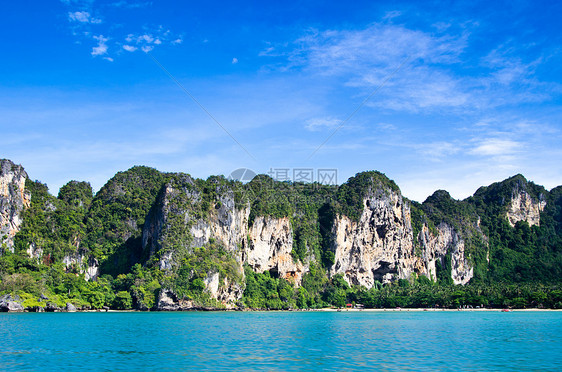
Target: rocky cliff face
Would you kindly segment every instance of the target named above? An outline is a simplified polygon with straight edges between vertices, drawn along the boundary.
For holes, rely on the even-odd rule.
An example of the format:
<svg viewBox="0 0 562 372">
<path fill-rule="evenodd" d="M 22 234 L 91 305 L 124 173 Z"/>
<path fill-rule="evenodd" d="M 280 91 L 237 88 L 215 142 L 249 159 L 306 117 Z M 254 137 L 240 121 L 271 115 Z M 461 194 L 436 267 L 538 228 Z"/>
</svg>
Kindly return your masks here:
<svg viewBox="0 0 562 372">
<path fill-rule="evenodd" d="M 179 177 L 165 185 L 155 205 L 151 210 L 144 225 L 142 239 L 143 249 L 147 249 L 153 255 L 158 252 L 160 256 L 160 268 L 169 269 L 178 263 L 174 259 L 174 248 L 181 247 L 189 252 L 192 248 L 205 246 L 212 240 L 218 242 L 235 257 L 238 261 L 242 261 L 242 248 L 248 233 L 248 217 L 250 212 L 248 208 L 236 208 L 232 190 L 224 189 L 218 190 L 217 199 L 212 206 L 205 206 L 202 193 L 189 175 L 180 175 Z"/>
<path fill-rule="evenodd" d="M 384 189 L 377 189 L 364 199 L 364 208 L 359 221 L 355 222 L 344 216 L 338 216 L 334 224 L 335 242 L 335 261 L 330 271 L 332 275 L 341 273 L 350 284 L 362 285 L 368 288 L 372 287 L 376 281 L 389 282 L 396 278 L 407 278 L 414 270 L 415 259 L 413 245 L 413 236 L 408 205 L 404 202 L 400 193 Z"/>
<path fill-rule="evenodd" d="M 249 227 L 250 208 L 246 205 L 236 206 L 233 190 L 220 185 L 217 186 L 216 199 L 202 213 L 201 208 L 205 204 L 204 195 L 191 177 L 184 175 L 165 186 L 155 206 L 148 215 L 143 231 L 143 247 L 152 255 L 159 254 L 159 267 L 164 270 L 173 270 L 178 264 L 182 249 L 186 255 L 195 248 L 205 246 L 213 242 L 221 244 L 237 261 L 239 274 L 243 276 L 243 265 L 247 264 L 256 272 L 270 271 L 273 275 L 281 277 L 299 284 L 306 269 L 302 263 L 294 261 L 291 255 L 293 244 L 292 227 L 288 218 L 257 217 Z M 227 279 L 220 280 L 217 272 L 209 271 L 204 281 L 207 292 L 214 298 L 226 305 L 234 303 L 242 297 L 243 286 Z"/>
<path fill-rule="evenodd" d="M 19 230 L 22 223 L 22 213 L 25 208 L 29 207 L 30 203 L 30 195 L 25 189 L 25 182 L 28 177 L 22 166 L 15 164 L 9 160 L 2 159 L 0 162 L 0 247 L 4 247 L 13 252 L 13 238 Z"/>
<path fill-rule="evenodd" d="M 224 192 L 218 196 L 218 201 L 205 219 L 197 219 L 190 230 L 193 239 L 191 243 L 191 247 L 200 247 L 209 243 L 210 239 L 214 239 L 218 241 L 231 252 L 232 252 L 238 261 L 242 263 L 244 254 L 242 249 L 248 233 L 248 221 L 250 209 L 246 207 L 239 209 L 235 208 L 235 202 L 231 190 L 224 190 Z"/>
<path fill-rule="evenodd" d="M 158 254 L 162 270 L 173 270 L 178 264 L 181 250 L 188 252 L 216 241 L 228 250 L 236 260 L 240 274 L 245 263 L 256 272 L 269 271 L 273 276 L 284 278 L 299 286 L 309 267 L 293 257 L 293 228 L 289 218 L 276 218 L 268 216 L 256 216 L 249 225 L 250 206 L 246 205 L 237 207 L 232 190 L 222 185 L 217 186 L 216 198 L 202 213 L 205 197 L 203 192 L 192 178 L 185 175 L 166 185 L 145 223 L 143 234 L 143 246 L 153 255 Z M 421 247 L 415 247 L 409 203 L 403 199 L 400 191 L 374 183 L 363 200 L 363 209 L 358 222 L 341 213 L 335 217 L 332 228 L 334 263 L 329 270 L 329 275 L 342 274 L 348 283 L 371 288 L 377 281 L 386 283 L 399 279 L 409 279 L 413 273 L 436 280 L 436 263 L 440 261 L 441 267 L 450 265 L 453 282 L 465 285 L 472 277 L 473 270 L 465 256 L 465 243 L 461 235 L 444 222 L 431 232 L 425 224 L 418 237 Z M 206 290 L 211 296 L 224 304 L 232 304 L 241 298 L 243 291 L 240 285 L 219 276 L 217 272 L 210 270 L 204 281 Z"/>
<path fill-rule="evenodd" d="M 526 221 L 531 226 L 536 225 L 540 225 L 540 213 L 544 210 L 546 203 L 542 194 L 540 195 L 538 200 L 533 199 L 527 191 L 518 188 L 514 190 L 507 212 L 507 217 L 509 222 L 512 227 L 519 221 Z"/>
<path fill-rule="evenodd" d="M 418 266 L 420 274 L 423 274 L 435 281 L 437 280 L 437 275 L 436 264 L 439 260 L 441 266 L 446 266 L 444 261 L 448 252 L 451 254 L 451 278 L 455 284 L 467 284 L 473 276 L 473 268 L 469 263 L 465 255 L 465 244 L 464 240 L 454 228 L 443 222 L 437 227 L 437 234 L 434 234 L 425 223 L 418 238 L 422 245 L 422 255 Z"/>
<path fill-rule="evenodd" d="M 77 251 L 77 253 L 70 255 L 65 256 L 62 261 L 65 265 L 66 269 L 69 270 L 76 268 L 82 275 L 83 273 L 86 280 L 92 280 L 96 279 L 99 275 L 99 263 L 97 259 L 89 255 L 84 255 L 83 252 Z"/>
<path fill-rule="evenodd" d="M 307 269 L 300 261 L 295 262 L 291 254 L 293 247 L 293 231 L 289 218 L 275 218 L 262 216 L 255 219 L 249 231 L 249 242 L 244 246 L 243 257 L 243 262 L 248 264 L 256 272 L 270 271 L 273 275 L 289 280 L 299 285 L 303 275 Z"/>
<path fill-rule="evenodd" d="M 451 267 L 451 275 L 455 284 L 466 284 L 473 277 L 473 269 L 465 256 L 465 242 L 453 228 L 445 223 L 441 223 L 435 232 L 430 232 L 426 223 L 417 237 L 422 247 L 415 248 L 413 231 L 411 225 L 410 207 L 403 199 L 399 191 L 393 191 L 383 188 L 370 193 L 364 200 L 364 208 L 359 221 L 355 222 L 344 216 L 338 216 L 334 224 L 335 240 L 335 261 L 330 271 L 331 275 L 342 274 L 348 283 L 371 288 L 376 281 L 386 283 L 399 279 L 408 279 L 414 273 L 436 280 L 436 261 L 444 265 L 447 253 L 450 253 Z"/>
</svg>

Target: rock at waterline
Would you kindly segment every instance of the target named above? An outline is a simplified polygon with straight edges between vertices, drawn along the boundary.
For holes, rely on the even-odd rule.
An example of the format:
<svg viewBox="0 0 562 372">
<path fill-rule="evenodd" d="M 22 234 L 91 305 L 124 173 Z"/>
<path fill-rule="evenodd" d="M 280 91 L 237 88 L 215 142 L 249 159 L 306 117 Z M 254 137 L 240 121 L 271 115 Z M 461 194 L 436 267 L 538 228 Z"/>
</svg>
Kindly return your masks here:
<svg viewBox="0 0 562 372">
<path fill-rule="evenodd" d="M 13 297 L 10 294 L 0 297 L 0 311 L 3 312 L 23 312 L 24 308 L 22 304 L 20 303 L 21 299 L 17 296 Z"/>
</svg>

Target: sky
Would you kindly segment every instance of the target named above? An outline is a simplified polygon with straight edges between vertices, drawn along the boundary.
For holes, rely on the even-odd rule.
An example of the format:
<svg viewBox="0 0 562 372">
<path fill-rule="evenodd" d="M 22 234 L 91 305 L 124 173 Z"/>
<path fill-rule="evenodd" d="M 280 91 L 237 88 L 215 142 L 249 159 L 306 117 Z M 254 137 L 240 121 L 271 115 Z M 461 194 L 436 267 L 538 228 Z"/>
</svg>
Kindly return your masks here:
<svg viewBox="0 0 562 372">
<path fill-rule="evenodd" d="M 31 178 L 47 183 L 52 194 L 70 180 L 86 180 L 97 190 L 117 172 L 138 165 L 205 178 L 243 168 L 291 180 L 301 168 L 311 170 L 316 181 L 319 170 L 336 170 L 338 184 L 361 171 L 379 170 L 397 183 L 406 197 L 421 202 L 436 190 L 445 189 L 458 200 L 470 196 L 480 187 L 519 174 L 549 189 L 562 184 L 562 37 L 559 24 L 562 3 L 551 1 L 445 1 L 441 2 L 315 1 L 213 1 L 55 0 L 4 2 L 0 5 L 0 156 L 23 165 Z"/>
</svg>

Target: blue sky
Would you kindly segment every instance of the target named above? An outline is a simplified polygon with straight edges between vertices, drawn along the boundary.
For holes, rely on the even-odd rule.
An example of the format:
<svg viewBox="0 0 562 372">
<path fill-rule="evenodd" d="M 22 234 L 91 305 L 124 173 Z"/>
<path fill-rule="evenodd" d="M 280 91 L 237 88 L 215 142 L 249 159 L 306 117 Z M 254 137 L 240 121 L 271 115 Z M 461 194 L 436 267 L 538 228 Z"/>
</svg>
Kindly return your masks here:
<svg viewBox="0 0 562 372">
<path fill-rule="evenodd" d="M 337 168 L 339 183 L 363 170 L 379 170 L 397 182 L 405 196 L 421 202 L 436 189 L 446 189 L 456 198 L 466 198 L 479 187 L 519 173 L 548 188 L 562 184 L 562 35 L 559 24 L 562 4 L 550 1 L 468 2 L 405 2 L 279 1 L 199 2 L 110 0 L 4 1 L 0 15 L 2 54 L 0 70 L 0 156 L 24 165 L 30 176 L 48 184 L 52 193 L 71 179 L 86 180 L 97 190 L 117 172 L 135 165 L 148 165 L 163 171 L 182 171 L 202 178 L 244 167 L 266 174 L 270 169 Z M 180 88 L 187 90 L 222 126 L 218 124 Z"/>
</svg>

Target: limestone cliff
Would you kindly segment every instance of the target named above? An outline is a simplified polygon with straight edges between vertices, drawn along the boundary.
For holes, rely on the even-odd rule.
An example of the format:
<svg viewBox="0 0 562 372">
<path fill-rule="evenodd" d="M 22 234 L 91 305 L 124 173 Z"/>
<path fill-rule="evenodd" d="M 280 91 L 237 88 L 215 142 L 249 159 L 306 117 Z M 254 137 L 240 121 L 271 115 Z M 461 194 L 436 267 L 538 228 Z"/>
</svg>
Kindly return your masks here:
<svg viewBox="0 0 562 372">
<path fill-rule="evenodd" d="M 243 255 L 242 250 L 248 231 L 248 222 L 249 208 L 236 208 L 232 190 L 225 187 L 217 186 L 216 198 L 211 205 L 204 194 L 189 175 L 181 174 L 165 185 L 149 214 L 144 225 L 142 239 L 143 249 L 148 250 L 151 256 L 158 254 L 160 258 L 160 268 L 169 270 L 178 264 L 179 255 L 186 252 L 190 252 L 193 248 L 205 246 L 211 241 L 217 241 L 239 261 Z"/>
<path fill-rule="evenodd" d="M 0 246 L 13 252 L 14 237 L 19 230 L 22 223 L 22 213 L 24 209 L 30 206 L 30 194 L 26 191 L 25 186 L 26 179 L 28 178 L 27 174 L 21 165 L 17 165 L 9 160 L 2 159 L 0 162 Z"/>
<path fill-rule="evenodd" d="M 64 263 L 67 270 L 75 270 L 84 275 L 86 280 L 91 280 L 96 279 L 99 275 L 99 264 L 98 260 L 94 257 L 90 255 L 85 255 L 83 251 L 77 250 L 76 254 L 68 255 L 64 256 L 62 262 Z"/>
<path fill-rule="evenodd" d="M 451 277 L 455 284 L 467 284 L 473 276 L 473 268 L 468 261 L 465 255 L 465 241 L 455 229 L 443 221 L 437 228 L 437 234 L 431 231 L 425 223 L 419 234 L 418 238 L 422 245 L 421 251 L 422 255 L 420 258 L 421 263 L 419 273 L 425 275 L 435 281 L 437 280 L 437 273 L 436 264 L 439 260 L 441 266 L 446 266 L 447 253 L 450 253 Z"/>
<path fill-rule="evenodd" d="M 303 275 L 307 269 L 300 261 L 294 260 L 291 254 L 293 247 L 293 230 L 289 218 L 275 218 L 262 216 L 255 219 L 249 231 L 249 240 L 244 247 L 242 262 L 248 264 L 256 272 L 270 271 L 274 276 L 283 278 L 293 282 L 299 286 Z"/>
<path fill-rule="evenodd" d="M 538 199 L 534 199 L 527 191 L 517 188 L 513 190 L 512 197 L 508 207 L 507 216 L 509 222 L 512 227 L 519 221 L 526 221 L 531 226 L 536 225 L 540 225 L 540 213 L 544 210 L 546 203 L 544 197 L 541 193 Z"/>
<path fill-rule="evenodd" d="M 367 197 L 363 200 L 364 208 L 359 221 L 352 221 L 349 217 L 341 215 L 337 217 L 334 225 L 335 241 L 335 261 L 330 270 L 331 275 L 341 273 L 350 284 L 362 285 L 368 288 L 372 287 L 376 281 L 389 282 L 398 278 L 407 278 L 414 270 L 415 259 L 413 245 L 413 237 L 410 218 L 410 211 L 399 192 L 383 188 L 378 188 L 369 192 Z"/>
<path fill-rule="evenodd" d="M 155 205 L 147 217 L 143 231 L 143 248 L 153 256 L 159 257 L 159 267 L 170 272 L 180 265 L 181 259 L 198 247 L 203 247 L 213 243 L 224 247 L 237 263 L 237 271 L 243 277 L 243 265 L 247 264 L 256 272 L 270 271 L 273 275 L 285 278 L 299 285 L 306 270 L 303 264 L 295 261 L 291 255 L 293 247 L 292 227 L 289 219 L 258 216 L 249 227 L 250 207 L 246 204 L 236 205 L 234 191 L 229 186 L 217 181 L 213 191 L 214 199 L 210 200 L 208 196 L 189 175 L 179 175 L 164 187 Z M 210 270 L 204 281 L 207 293 L 227 306 L 242 298 L 243 286 L 230 278 L 220 279 L 216 271 Z"/>
<path fill-rule="evenodd" d="M 370 288 L 377 281 L 386 283 L 399 279 L 409 279 L 413 273 L 436 280 L 436 261 L 443 266 L 448 258 L 451 269 L 451 276 L 455 284 L 466 284 L 473 277 L 473 269 L 465 256 L 465 242 L 460 233 L 445 222 L 441 222 L 436 230 L 430 231 L 426 222 L 416 238 L 421 246 L 416 248 L 409 203 L 402 198 L 400 191 L 375 184 L 375 188 L 370 190 L 363 200 L 363 211 L 358 222 L 342 214 L 337 217 L 334 226 L 335 241 L 334 245 L 335 261 L 330 271 L 331 275 L 341 273 L 349 284 L 361 285 Z"/>
</svg>

